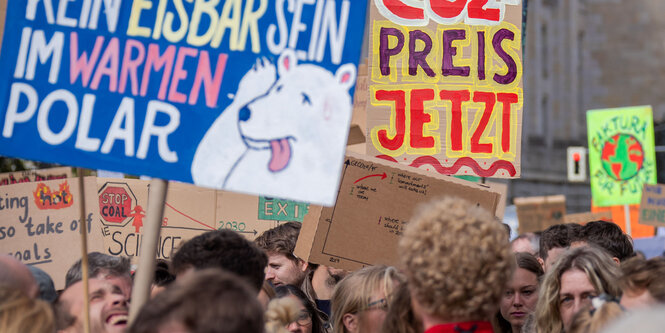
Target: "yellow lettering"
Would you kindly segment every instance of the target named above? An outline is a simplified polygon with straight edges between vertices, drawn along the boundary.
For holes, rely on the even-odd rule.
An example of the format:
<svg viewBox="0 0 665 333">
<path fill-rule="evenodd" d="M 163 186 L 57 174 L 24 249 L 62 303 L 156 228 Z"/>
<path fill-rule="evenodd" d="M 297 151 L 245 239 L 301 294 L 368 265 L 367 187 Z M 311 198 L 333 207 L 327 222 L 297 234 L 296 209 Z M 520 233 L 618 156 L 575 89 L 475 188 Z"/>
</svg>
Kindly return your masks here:
<svg viewBox="0 0 665 333">
<path fill-rule="evenodd" d="M 260 53 L 260 38 L 258 30 L 258 20 L 262 17 L 266 10 L 268 4 L 266 0 L 260 0 L 261 2 L 257 11 L 252 11 L 254 3 L 254 0 L 249 0 L 246 2 L 242 25 L 240 32 L 240 38 L 238 41 L 239 50 L 245 50 L 248 30 L 250 29 L 251 36 L 252 52 L 256 53 Z"/>
<path fill-rule="evenodd" d="M 219 23 L 211 44 L 213 48 L 219 47 L 223 38 L 226 28 L 231 28 L 231 34 L 229 44 L 229 50 L 238 50 L 237 44 L 238 38 L 238 29 L 240 25 L 241 17 L 241 12 L 240 12 L 242 3 L 241 0 L 227 0 L 225 3 L 220 16 Z M 233 11 L 233 17 L 230 17 L 231 11 Z"/>
<path fill-rule="evenodd" d="M 150 28 L 144 27 L 139 26 L 140 15 L 142 10 L 152 8 L 152 2 L 149 0 L 134 0 L 131 11 L 128 25 L 127 34 L 129 36 L 134 36 L 149 37 L 151 32 Z"/>
<path fill-rule="evenodd" d="M 212 0 L 208 1 L 202 0 L 196 0 L 191 18 L 189 32 L 187 38 L 187 43 L 194 46 L 201 46 L 207 44 L 210 40 L 214 32 L 214 28 L 217 24 L 218 20 L 218 14 L 215 8 L 220 0 Z M 206 32 L 201 35 L 197 35 L 200 22 L 203 14 L 207 14 L 210 19 L 210 23 Z"/>
<path fill-rule="evenodd" d="M 164 20 L 164 24 L 163 29 L 164 37 L 170 42 L 174 43 L 178 42 L 183 39 L 187 32 L 189 21 L 187 13 L 181 0 L 173 0 L 173 3 L 176 9 L 180 23 L 178 30 L 174 31 L 173 28 L 174 14 L 170 12 L 166 13 Z M 193 2 L 193 0 L 187 0 L 189 3 Z"/>
</svg>

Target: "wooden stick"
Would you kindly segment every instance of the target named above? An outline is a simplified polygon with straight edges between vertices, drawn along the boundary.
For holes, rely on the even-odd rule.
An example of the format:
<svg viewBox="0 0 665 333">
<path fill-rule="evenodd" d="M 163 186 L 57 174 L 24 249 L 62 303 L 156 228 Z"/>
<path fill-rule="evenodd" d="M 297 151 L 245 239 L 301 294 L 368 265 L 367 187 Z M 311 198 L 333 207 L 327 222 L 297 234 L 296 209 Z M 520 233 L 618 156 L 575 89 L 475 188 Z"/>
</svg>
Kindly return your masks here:
<svg viewBox="0 0 665 333">
<path fill-rule="evenodd" d="M 168 185 L 167 181 L 153 178 L 150 183 L 146 222 L 143 226 L 143 234 L 140 251 L 139 264 L 136 273 L 132 293 L 132 300 L 130 310 L 129 323 L 132 324 L 142 306 L 149 300 L 151 284 L 154 278 L 154 273 L 156 265 L 156 253 L 163 216 L 165 202 Z"/>
<path fill-rule="evenodd" d="M 80 213 L 81 250 L 81 270 L 84 294 L 84 333 L 90 333 L 90 313 L 89 290 L 89 271 L 87 249 L 87 230 L 85 206 L 85 190 L 83 172 L 83 168 L 77 168 L 78 177 L 79 181 Z"/>
</svg>

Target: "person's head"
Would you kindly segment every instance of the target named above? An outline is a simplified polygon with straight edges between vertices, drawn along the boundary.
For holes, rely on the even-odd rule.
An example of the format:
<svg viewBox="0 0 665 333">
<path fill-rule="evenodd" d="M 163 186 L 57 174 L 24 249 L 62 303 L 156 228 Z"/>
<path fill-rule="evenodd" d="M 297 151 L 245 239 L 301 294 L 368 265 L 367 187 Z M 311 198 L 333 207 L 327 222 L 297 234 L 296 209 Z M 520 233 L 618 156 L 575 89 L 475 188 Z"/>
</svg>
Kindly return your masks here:
<svg viewBox="0 0 665 333">
<path fill-rule="evenodd" d="M 624 314 L 624 311 L 617 301 L 613 300 L 608 300 L 600 299 L 606 295 L 602 295 L 599 297 L 592 299 L 592 305 L 582 309 L 573 316 L 569 330 L 565 331 L 568 333 L 596 333 L 601 332 L 612 322 Z"/>
<path fill-rule="evenodd" d="M 142 308 L 127 333 L 159 333 L 172 332 L 195 333 L 204 332 L 233 333 L 237 332 L 258 333 L 263 333 L 263 310 L 256 297 L 256 292 L 248 282 L 234 274 L 217 269 L 206 269 L 190 273 L 146 303 Z"/>
<path fill-rule="evenodd" d="M 619 283 L 623 293 L 621 300 L 621 305 L 628 309 L 634 309 L 652 306 L 665 303 L 665 258 L 658 257 L 647 260 L 642 258 L 635 257 L 622 262 L 621 267 L 622 275 Z"/>
<path fill-rule="evenodd" d="M 291 298 L 298 301 L 298 315 L 296 320 L 289 323 L 286 327 L 289 332 L 294 333 L 319 333 L 324 332 L 323 327 L 323 322 L 315 306 L 307 297 L 301 289 L 292 285 L 283 285 L 275 288 L 276 298 Z"/>
<path fill-rule="evenodd" d="M 162 259 L 157 260 L 155 272 L 151 289 L 151 298 L 156 296 L 159 293 L 166 289 L 166 287 L 175 281 L 175 276 L 170 272 L 169 263 Z"/>
<path fill-rule="evenodd" d="M 570 250 L 564 254 L 546 275 L 540 288 L 539 298 L 536 308 L 536 323 L 538 332 L 560 332 L 564 329 L 568 329 L 574 314 L 584 307 L 590 304 L 592 298 L 604 293 L 614 297 L 620 296 L 621 292 L 618 285 L 619 269 L 610 256 L 603 250 L 590 246 Z"/>
<path fill-rule="evenodd" d="M 404 277 L 393 267 L 385 266 L 370 266 L 351 273 L 335 286 L 331 300 L 331 305 L 333 333 L 353 333 L 362 332 L 372 333 L 379 332 L 386 315 L 386 311 L 394 288 L 400 283 L 404 281 Z"/>
<path fill-rule="evenodd" d="M 603 331 L 605 333 L 623 333 L 628 332 L 651 333 L 662 333 L 665 326 L 665 316 L 662 315 L 665 313 L 665 306 L 655 306 L 655 307 L 627 313 L 615 321 L 609 323 Z"/>
<path fill-rule="evenodd" d="M 400 260 L 408 279 L 414 305 L 422 316 L 426 330 L 430 321 L 454 322 L 459 321 L 488 320 L 496 313 L 501 295 L 511 275 L 514 261 L 506 235 L 501 224 L 497 222 L 492 214 L 477 205 L 458 198 L 446 197 L 423 206 L 410 221 L 399 243 Z"/>
<path fill-rule="evenodd" d="M 512 251 L 515 253 L 524 252 L 530 253 L 534 256 L 539 256 L 539 248 L 540 236 L 530 232 L 530 233 L 521 234 L 511 242 Z"/>
<path fill-rule="evenodd" d="M 526 319 L 535 309 L 538 298 L 538 290 L 540 279 L 544 273 L 542 267 L 535 257 L 528 253 L 515 253 L 516 267 L 514 272 L 505 289 L 500 302 L 500 310 L 496 317 L 499 326 L 502 332 L 519 332 Z"/>
<path fill-rule="evenodd" d="M 28 297 L 35 298 L 38 296 L 39 288 L 31 272 L 27 266 L 10 255 L 0 255 L 0 285 L 3 285 L 18 289 L 25 293 Z"/>
<path fill-rule="evenodd" d="M 275 298 L 275 290 L 273 286 L 265 280 L 262 285 L 262 287 L 258 295 L 257 294 L 257 298 L 261 304 L 265 311 L 266 310 L 267 310 L 269 302 L 273 299 Z"/>
<path fill-rule="evenodd" d="M 47 273 L 40 269 L 34 266 L 28 266 L 38 286 L 39 291 L 37 297 L 50 303 L 54 302 L 57 297 L 57 293 L 52 279 Z"/>
<path fill-rule="evenodd" d="M 13 287 L 5 286 L 0 286 L 0 332 L 7 333 L 33 333 L 54 332 L 55 328 L 55 322 L 53 313 L 50 306 L 47 302 L 29 297 L 21 290 Z"/>
<path fill-rule="evenodd" d="M 128 319 L 128 309 L 129 301 L 119 286 L 105 279 L 90 278 L 89 280 L 89 292 L 86 296 L 84 289 L 83 281 L 79 281 L 66 288 L 56 301 L 55 306 L 56 316 L 57 320 L 56 325 L 59 333 L 79 333 L 84 331 L 84 300 L 87 296 L 90 301 L 90 324 L 91 332 L 100 333 L 120 333 L 125 332 Z"/>
<path fill-rule="evenodd" d="M 307 273 L 308 263 L 298 258 L 293 254 L 301 226 L 299 222 L 288 222 L 266 231 L 256 238 L 255 242 L 261 249 L 265 251 L 268 257 L 268 265 L 265 270 L 265 279 L 275 286 L 290 284 L 300 286 L 305 278 Z"/>
<path fill-rule="evenodd" d="M 255 245 L 236 232 L 226 229 L 207 232 L 195 237 L 184 243 L 173 256 L 172 261 L 173 270 L 178 278 L 190 271 L 211 268 L 219 268 L 233 273 L 246 280 L 254 289 L 256 295 L 259 291 L 264 279 L 264 271 L 267 261 L 265 253 Z"/>
<path fill-rule="evenodd" d="M 582 226 L 574 223 L 570 223 L 566 224 L 560 224 L 551 226 L 542 232 L 539 245 L 539 260 L 543 266 L 546 273 L 557 260 L 570 246 L 573 241 L 577 241 L 580 237 Z"/>
<path fill-rule="evenodd" d="M 131 297 L 132 283 L 130 261 L 128 257 L 118 257 L 112 256 L 98 252 L 92 252 L 88 254 L 88 274 L 90 278 L 104 279 L 116 285 L 121 289 L 123 293 L 128 299 Z M 82 275 L 81 260 L 77 260 L 69 269 L 66 274 L 65 287 L 66 288 L 82 280 Z"/>
<path fill-rule="evenodd" d="M 411 295 L 408 287 L 408 283 L 401 283 L 393 293 L 392 299 L 389 305 L 385 320 L 382 327 L 382 333 L 415 333 L 424 331 L 422 320 L 417 315 L 413 309 L 411 302 Z"/>
<path fill-rule="evenodd" d="M 581 230 L 579 241 L 594 245 L 607 251 L 618 262 L 623 261 L 633 255 L 633 247 L 631 239 L 615 223 L 603 221 L 593 221 L 584 225 Z"/>
</svg>

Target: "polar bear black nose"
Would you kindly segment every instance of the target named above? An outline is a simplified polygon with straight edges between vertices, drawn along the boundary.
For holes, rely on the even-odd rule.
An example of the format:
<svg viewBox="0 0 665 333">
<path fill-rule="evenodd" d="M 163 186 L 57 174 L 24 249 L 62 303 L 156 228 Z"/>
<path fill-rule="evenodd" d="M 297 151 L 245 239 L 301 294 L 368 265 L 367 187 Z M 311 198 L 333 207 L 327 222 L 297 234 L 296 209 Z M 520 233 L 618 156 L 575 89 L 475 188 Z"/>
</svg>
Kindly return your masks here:
<svg viewBox="0 0 665 333">
<path fill-rule="evenodd" d="M 244 106 L 239 112 L 239 120 L 241 121 L 245 121 L 249 120 L 251 116 L 251 112 L 249 108 L 246 106 Z"/>
</svg>

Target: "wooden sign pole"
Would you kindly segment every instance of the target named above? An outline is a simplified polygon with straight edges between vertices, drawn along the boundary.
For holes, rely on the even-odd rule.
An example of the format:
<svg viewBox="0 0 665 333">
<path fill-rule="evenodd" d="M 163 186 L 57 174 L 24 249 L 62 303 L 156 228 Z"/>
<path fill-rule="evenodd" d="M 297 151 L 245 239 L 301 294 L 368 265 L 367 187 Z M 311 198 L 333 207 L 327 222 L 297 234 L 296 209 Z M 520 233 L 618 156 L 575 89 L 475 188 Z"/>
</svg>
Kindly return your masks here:
<svg viewBox="0 0 665 333">
<path fill-rule="evenodd" d="M 150 183 L 147 214 L 146 218 L 147 222 L 143 225 L 143 236 L 141 245 L 139 263 L 134 280 L 129 320 L 130 324 L 133 322 L 142 306 L 149 300 L 151 284 L 154 278 L 154 273 L 156 265 L 156 253 L 163 216 L 165 202 L 168 185 L 167 181 L 153 178 Z"/>
<path fill-rule="evenodd" d="M 88 296 L 89 294 L 89 273 L 87 243 L 87 226 L 85 216 L 86 216 L 85 209 L 85 190 L 83 172 L 83 168 L 77 168 L 78 177 L 79 181 L 80 213 L 81 248 L 81 267 L 84 295 L 84 333 L 90 333 L 90 300 Z"/>
</svg>

